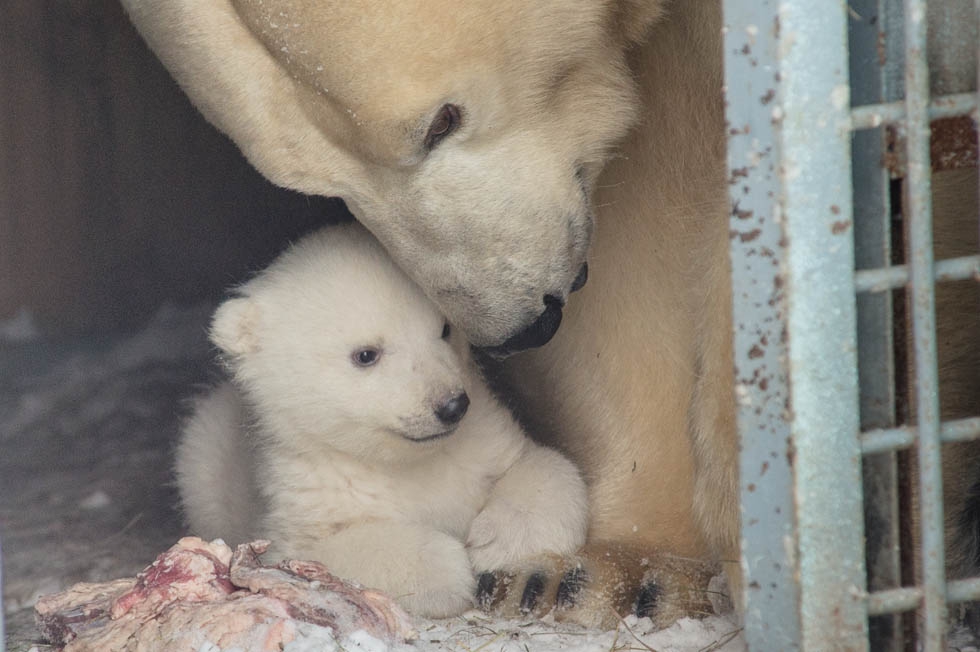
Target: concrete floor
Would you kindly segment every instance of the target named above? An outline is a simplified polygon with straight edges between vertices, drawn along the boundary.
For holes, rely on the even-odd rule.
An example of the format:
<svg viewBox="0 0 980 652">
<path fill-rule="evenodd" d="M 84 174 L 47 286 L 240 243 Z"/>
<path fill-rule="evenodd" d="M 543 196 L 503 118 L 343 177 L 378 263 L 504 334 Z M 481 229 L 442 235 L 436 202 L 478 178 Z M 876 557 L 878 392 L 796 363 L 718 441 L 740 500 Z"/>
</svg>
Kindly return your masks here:
<svg viewBox="0 0 980 652">
<path fill-rule="evenodd" d="M 8 651 L 21 652 L 37 641 L 31 606 L 39 595 L 59 591 L 79 581 L 103 581 L 136 574 L 180 536 L 182 527 L 171 479 L 171 449 L 179 427 L 184 401 L 214 370 L 205 334 L 211 307 L 187 310 L 163 309 L 142 332 L 94 341 L 65 343 L 35 342 L 0 344 L 0 515 L 4 578 L 3 592 Z"/>
</svg>

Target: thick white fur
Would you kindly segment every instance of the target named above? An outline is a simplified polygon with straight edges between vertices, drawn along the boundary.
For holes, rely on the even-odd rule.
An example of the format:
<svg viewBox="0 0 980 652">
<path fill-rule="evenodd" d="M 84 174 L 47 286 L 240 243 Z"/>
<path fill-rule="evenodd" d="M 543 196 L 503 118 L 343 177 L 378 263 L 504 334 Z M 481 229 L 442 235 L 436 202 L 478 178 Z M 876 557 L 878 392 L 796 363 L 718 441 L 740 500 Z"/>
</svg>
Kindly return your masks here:
<svg viewBox="0 0 980 652">
<path fill-rule="evenodd" d="M 359 0 L 122 0 L 141 32 L 204 114 L 233 139 L 255 166 L 275 182 L 307 192 L 340 196 L 433 301 L 476 345 L 497 344 L 534 317 L 546 292 L 564 297 L 590 242 L 590 281 L 583 291 L 569 298 L 561 328 L 550 344 L 509 361 L 509 378 L 524 400 L 524 415 L 580 465 L 590 487 L 589 558 L 620 560 L 616 546 L 727 560 L 738 560 L 738 496 L 730 340 L 727 188 L 725 166 L 719 0 L 499 0 L 408 0 L 391 4 Z M 448 101 L 462 106 L 462 126 L 430 153 L 420 146 L 431 117 Z M 595 602 L 602 618 L 612 613 L 608 603 Z M 730 564 L 733 587 L 738 588 L 738 564 Z"/>
<path fill-rule="evenodd" d="M 591 192 L 600 168 L 635 117 L 637 104 L 624 56 L 627 34 L 642 32 L 646 18 L 631 13 L 655 14 L 659 3 L 636 2 L 628 18 L 618 2 L 587 0 L 433 2 L 424 0 L 379 3 L 333 0 L 124 0 L 124 5 L 146 39 L 205 115 L 233 138 L 256 167 L 276 183 L 313 194 L 340 196 L 449 318 L 477 345 L 499 344 L 541 314 L 545 294 L 564 298 L 585 259 L 593 227 Z M 423 143 L 428 126 L 446 102 L 462 107 L 462 125 L 438 147 L 428 152 Z"/>
<path fill-rule="evenodd" d="M 211 336 L 225 356 L 233 378 L 196 403 L 177 452 L 178 483 L 193 534 L 239 542 L 256 536 L 272 539 L 271 557 L 320 559 L 334 572 L 391 593 L 409 610 L 425 616 L 450 616 L 472 605 L 475 588 L 474 574 L 545 552 L 569 554 L 584 543 L 587 519 L 585 486 L 576 468 L 563 456 L 530 441 L 509 413 L 491 394 L 468 355 L 468 345 L 462 335 L 442 338 L 444 318 L 365 230 L 355 224 L 324 229 L 299 242 L 216 311 Z M 470 398 L 469 411 L 452 432 L 436 418 L 434 408 L 442 398 L 464 390 Z M 379 350 L 379 360 L 370 367 L 357 367 L 351 355 L 367 346 Z"/>
<path fill-rule="evenodd" d="M 548 345 L 508 361 L 510 381 L 524 398 L 524 414 L 580 465 L 589 483 L 591 517 L 586 557 L 615 560 L 614 545 L 727 560 L 731 587 L 739 594 L 739 517 L 728 260 L 729 211 L 722 87 L 722 21 L 719 0 L 407 0 L 383 3 L 366 0 L 122 0 L 141 31 L 202 111 L 272 180 L 303 191 L 340 196 L 435 302 L 477 345 L 497 344 L 534 317 L 546 292 L 563 298 L 591 239 L 589 285 L 568 300 L 562 327 Z M 431 153 L 419 146 L 432 116 L 448 101 L 463 107 L 463 124 Z M 609 614 L 608 604 L 598 601 L 594 611 Z"/>
</svg>

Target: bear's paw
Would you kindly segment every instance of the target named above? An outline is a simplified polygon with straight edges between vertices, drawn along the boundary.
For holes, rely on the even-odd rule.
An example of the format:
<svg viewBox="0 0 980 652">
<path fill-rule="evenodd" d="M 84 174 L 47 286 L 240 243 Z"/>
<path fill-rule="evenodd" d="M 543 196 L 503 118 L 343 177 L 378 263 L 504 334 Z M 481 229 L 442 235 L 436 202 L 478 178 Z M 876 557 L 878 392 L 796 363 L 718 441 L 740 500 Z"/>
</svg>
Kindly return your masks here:
<svg viewBox="0 0 980 652">
<path fill-rule="evenodd" d="M 631 614 L 650 618 L 659 627 L 667 627 L 680 618 L 706 616 L 716 613 L 715 605 L 728 603 L 711 594 L 717 587 L 708 583 L 720 572 L 717 564 L 660 553 L 655 553 L 617 544 L 591 543 L 574 555 L 537 555 L 509 567 L 481 574 L 478 581 L 477 601 L 481 608 L 497 616 L 511 618 L 542 617 L 551 612 L 558 622 L 572 622 L 590 628 L 614 629 L 623 617 Z"/>
</svg>

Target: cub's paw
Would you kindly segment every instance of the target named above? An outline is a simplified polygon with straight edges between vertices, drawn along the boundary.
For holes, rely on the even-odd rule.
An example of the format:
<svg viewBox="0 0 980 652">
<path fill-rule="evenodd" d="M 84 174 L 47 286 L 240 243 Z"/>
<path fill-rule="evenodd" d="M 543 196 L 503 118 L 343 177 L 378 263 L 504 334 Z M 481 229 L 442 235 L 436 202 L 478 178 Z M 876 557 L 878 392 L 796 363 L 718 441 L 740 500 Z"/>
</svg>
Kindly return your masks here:
<svg viewBox="0 0 980 652">
<path fill-rule="evenodd" d="M 410 613 L 432 618 L 443 618 L 455 616 L 473 607 L 476 581 L 467 555 L 461 543 L 440 533 L 433 533 L 432 540 L 419 546 L 415 555 L 396 558 L 397 562 L 388 568 L 383 582 L 375 585 L 380 587 L 391 584 L 391 592 L 399 603 Z"/>
<path fill-rule="evenodd" d="M 584 543 L 586 526 L 585 514 L 570 510 L 555 509 L 550 512 L 532 512 L 508 501 L 499 499 L 490 503 L 473 521 L 466 540 L 466 548 L 474 569 L 478 572 L 509 567 L 523 559 L 547 553 L 564 554 L 574 552 Z"/>
<path fill-rule="evenodd" d="M 636 548 L 611 544 L 590 544 L 574 556 L 543 555 L 527 559 L 512 567 L 481 575 L 478 581 L 477 600 L 482 608 L 496 615 L 511 618 L 540 617 L 552 612 L 556 621 L 573 622 L 591 628 L 611 629 L 617 625 L 621 617 L 631 614 L 651 618 L 658 627 L 667 627 L 679 618 L 688 616 L 699 617 L 714 613 L 708 582 L 719 571 L 716 564 L 667 555 L 644 555 Z"/>
<path fill-rule="evenodd" d="M 523 559 L 547 553 L 563 555 L 572 553 L 584 544 L 588 525 L 588 504 L 586 487 L 576 467 L 564 457 L 555 451 L 528 443 L 523 455 L 496 483 L 485 506 L 473 521 L 466 539 L 466 547 L 476 572 L 509 567 Z"/>
</svg>

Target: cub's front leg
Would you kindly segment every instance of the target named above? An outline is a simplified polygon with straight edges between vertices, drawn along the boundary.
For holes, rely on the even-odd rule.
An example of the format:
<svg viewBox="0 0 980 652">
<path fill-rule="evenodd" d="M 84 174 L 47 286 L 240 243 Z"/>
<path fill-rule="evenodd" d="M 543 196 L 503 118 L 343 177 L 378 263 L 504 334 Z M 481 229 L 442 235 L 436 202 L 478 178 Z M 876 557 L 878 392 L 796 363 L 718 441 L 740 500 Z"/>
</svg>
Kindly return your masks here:
<svg viewBox="0 0 980 652">
<path fill-rule="evenodd" d="M 555 451 L 538 445 L 528 440 L 521 456 L 495 484 L 486 504 L 471 524 L 466 544 L 474 569 L 479 572 L 504 568 L 530 556 L 548 552 L 562 554 L 573 553 L 584 544 L 588 520 L 587 493 L 585 484 L 578 470 L 567 458 Z"/>
<path fill-rule="evenodd" d="M 307 538 L 277 546 L 273 540 L 275 556 L 318 560 L 325 564 L 332 573 L 387 593 L 409 612 L 423 617 L 438 618 L 455 616 L 473 607 L 476 584 L 470 561 L 461 541 L 437 530 L 412 523 L 378 520 L 352 525 L 322 538 Z"/>
</svg>

